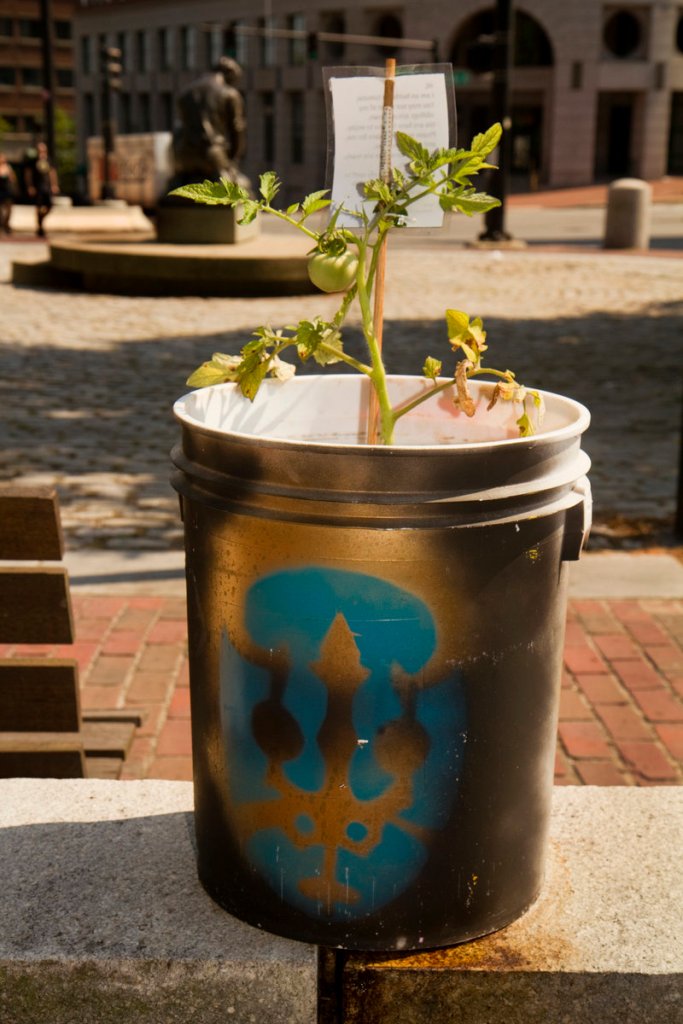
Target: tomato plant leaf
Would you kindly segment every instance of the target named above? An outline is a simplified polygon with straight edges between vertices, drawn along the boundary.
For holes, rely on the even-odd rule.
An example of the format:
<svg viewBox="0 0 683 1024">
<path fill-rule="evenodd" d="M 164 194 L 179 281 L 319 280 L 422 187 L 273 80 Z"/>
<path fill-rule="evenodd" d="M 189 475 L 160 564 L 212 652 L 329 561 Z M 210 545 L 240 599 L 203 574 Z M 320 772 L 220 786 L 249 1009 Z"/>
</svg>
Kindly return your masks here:
<svg viewBox="0 0 683 1024">
<path fill-rule="evenodd" d="M 471 150 L 475 153 L 483 157 L 487 156 L 490 153 L 496 148 L 500 140 L 502 133 L 502 127 L 500 123 L 494 123 L 486 132 L 476 135 L 473 140 L 471 146 Z"/>
<path fill-rule="evenodd" d="M 253 222 L 261 208 L 261 204 L 257 201 L 249 199 L 241 203 L 241 208 L 238 223 L 242 225 L 246 225 Z"/>
<path fill-rule="evenodd" d="M 280 189 L 280 183 L 276 173 L 271 170 L 260 175 L 259 184 L 259 191 L 264 200 L 270 205 L 272 205 L 272 201 L 278 193 Z"/>
<path fill-rule="evenodd" d="M 248 193 L 243 189 L 233 183 L 223 179 L 219 181 L 212 181 L 206 180 L 201 183 L 183 185 L 173 190 L 168 194 L 189 199 L 207 205 L 234 205 L 248 198 Z"/>
<path fill-rule="evenodd" d="M 325 190 L 321 190 L 311 193 L 305 197 L 301 203 L 301 208 L 305 219 L 313 213 L 325 208 L 330 205 L 330 199 L 326 198 L 330 190 Z"/>
</svg>

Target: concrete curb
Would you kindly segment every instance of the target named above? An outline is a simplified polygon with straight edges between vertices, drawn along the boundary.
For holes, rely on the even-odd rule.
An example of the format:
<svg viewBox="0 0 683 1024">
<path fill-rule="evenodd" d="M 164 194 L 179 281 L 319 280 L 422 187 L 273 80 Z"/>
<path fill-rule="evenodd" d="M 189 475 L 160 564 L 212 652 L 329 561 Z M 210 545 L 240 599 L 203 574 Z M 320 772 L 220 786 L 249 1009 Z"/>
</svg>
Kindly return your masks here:
<svg viewBox="0 0 683 1024">
<path fill-rule="evenodd" d="M 277 938 L 239 922 L 213 904 L 197 881 L 192 836 L 192 789 L 190 783 L 12 779 L 0 781 L 0 1018 L 13 1024 L 72 1024 L 76 1019 L 92 1024 L 186 1024 L 226 1024 L 316 1024 L 318 997 L 316 948 Z M 412 955 L 355 954 L 341 959 L 345 1024 L 535 1024 L 561 1020 L 566 1024 L 674 1024 L 680 1020 L 683 944 L 679 926 L 683 892 L 679 863 L 683 829 L 683 790 L 674 787 L 641 789 L 565 787 L 555 790 L 546 880 L 540 897 L 525 915 L 502 931 L 462 946 Z M 485 894 L 486 873 L 495 869 L 483 852 L 478 888 Z"/>
<path fill-rule="evenodd" d="M 569 595 L 573 598 L 648 598 L 683 599 L 683 564 L 671 555 L 663 553 L 590 552 L 583 554 L 578 562 L 569 563 Z M 66 553 L 65 561 L 70 573 L 72 588 L 99 593 L 161 593 L 180 597 L 185 594 L 184 571 L 184 553 L 180 551 L 157 552 L 80 550 Z"/>
<path fill-rule="evenodd" d="M 500 932 L 467 945 L 405 957 L 353 955 L 345 966 L 346 1024 L 423 1024 L 427 1020 L 435 1024 L 584 1024 L 595 1021 L 605 1024 L 673 1024 L 680 1021 L 683 950 L 679 922 L 683 896 L 678 860 L 683 839 L 683 791 L 675 789 L 628 790 L 566 787 L 555 791 L 546 881 L 540 897 L 524 916 Z"/>
<path fill-rule="evenodd" d="M 76 1019 L 92 1024 L 160 1024 L 224 1024 L 231 1020 L 264 1024 L 314 1024 L 316 1019 L 317 961 L 315 948 L 277 938 L 246 925 L 216 907 L 197 881 L 193 842 L 191 783 L 42 780 L 3 780 L 0 785 L 0 860 L 3 883 L 0 899 L 0 1019 L 13 1024 L 72 1024 Z"/>
</svg>

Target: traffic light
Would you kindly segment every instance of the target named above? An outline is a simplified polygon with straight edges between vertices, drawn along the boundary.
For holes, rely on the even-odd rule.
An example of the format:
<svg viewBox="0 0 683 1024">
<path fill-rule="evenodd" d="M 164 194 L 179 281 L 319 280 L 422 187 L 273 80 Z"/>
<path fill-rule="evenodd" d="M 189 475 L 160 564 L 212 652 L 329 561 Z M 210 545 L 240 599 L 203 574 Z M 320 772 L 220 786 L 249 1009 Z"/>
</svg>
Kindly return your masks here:
<svg viewBox="0 0 683 1024">
<path fill-rule="evenodd" d="M 101 73 L 106 84 L 109 88 L 117 90 L 121 88 L 122 83 L 120 77 L 123 71 L 123 67 L 121 61 L 122 53 L 119 48 L 111 46 L 103 46 L 100 52 L 100 67 Z"/>
<path fill-rule="evenodd" d="M 318 59 L 319 44 L 318 33 L 316 32 L 309 32 L 307 35 L 307 55 L 309 60 L 314 61 Z"/>
</svg>

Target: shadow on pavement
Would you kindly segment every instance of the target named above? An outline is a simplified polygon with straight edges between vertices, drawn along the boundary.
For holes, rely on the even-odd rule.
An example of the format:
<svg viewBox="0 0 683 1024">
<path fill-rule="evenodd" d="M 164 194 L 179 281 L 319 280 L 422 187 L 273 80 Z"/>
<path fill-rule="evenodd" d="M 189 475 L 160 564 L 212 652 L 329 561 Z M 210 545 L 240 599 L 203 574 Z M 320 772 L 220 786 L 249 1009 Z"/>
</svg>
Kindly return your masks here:
<svg viewBox="0 0 683 1024">
<path fill-rule="evenodd" d="M 0 479 L 43 475 L 57 483 L 68 528 L 69 512 L 87 517 L 89 505 L 111 533 L 121 538 L 135 535 L 135 524 L 125 526 L 117 509 L 125 505 L 132 519 L 141 514 L 158 534 L 156 546 L 180 546 L 177 502 L 169 484 L 169 453 L 179 434 L 172 416 L 172 402 L 187 390 L 184 383 L 188 373 L 216 349 L 235 353 L 248 338 L 248 331 L 202 336 L 172 336 L 113 344 L 106 351 L 17 345 L 5 347 L 0 393 L 3 415 Z M 593 421 L 583 444 L 593 461 L 592 479 L 596 517 L 658 523 L 666 533 L 675 509 L 683 375 L 683 301 L 649 306 L 642 315 L 601 314 L 536 320 L 487 317 L 490 364 L 515 370 L 520 382 L 571 396 L 589 407 Z M 419 373 L 427 354 L 450 362 L 442 320 L 399 320 L 385 322 L 385 352 L 389 372 Z M 352 329 L 346 334 L 348 351 L 362 355 L 360 332 Z M 312 364 L 297 370 L 304 373 L 320 369 Z M 97 541 L 85 531 L 80 543 Z"/>
</svg>

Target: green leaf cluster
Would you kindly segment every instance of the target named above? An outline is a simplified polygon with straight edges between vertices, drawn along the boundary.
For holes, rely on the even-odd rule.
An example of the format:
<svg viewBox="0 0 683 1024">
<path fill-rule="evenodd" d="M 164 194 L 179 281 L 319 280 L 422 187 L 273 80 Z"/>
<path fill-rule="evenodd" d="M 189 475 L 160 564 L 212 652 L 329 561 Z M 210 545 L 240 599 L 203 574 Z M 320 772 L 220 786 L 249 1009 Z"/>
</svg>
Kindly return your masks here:
<svg viewBox="0 0 683 1024">
<path fill-rule="evenodd" d="M 281 183 L 274 171 L 268 171 L 259 176 L 259 198 L 251 197 L 246 189 L 226 178 L 222 178 L 217 181 L 206 180 L 201 183 L 184 185 L 170 191 L 170 195 L 189 199 L 205 205 L 225 205 L 239 208 L 238 224 L 247 224 L 253 221 L 260 212 L 274 214 L 281 217 L 296 226 L 301 226 L 308 217 L 330 205 L 330 200 L 326 198 L 328 190 L 317 191 L 305 197 L 301 202 L 290 205 L 284 213 L 275 209 L 272 204 L 281 189 Z"/>
<path fill-rule="evenodd" d="M 359 219 L 359 228 L 353 231 L 336 227 L 340 209 L 334 211 L 326 228 L 317 230 L 308 219 L 331 205 L 327 190 L 316 191 L 281 210 L 273 206 L 283 186 L 273 170 L 260 175 L 257 196 L 226 179 L 182 186 L 171 193 L 207 205 L 226 205 L 237 209 L 239 223 L 248 223 L 261 214 L 275 216 L 306 235 L 313 243 L 312 253 L 342 258 L 351 250 L 356 279 L 344 294 L 333 320 L 316 317 L 282 329 L 258 328 L 236 356 L 216 353 L 189 377 L 188 385 L 198 387 L 233 381 L 247 398 L 253 401 L 266 375 L 285 380 L 295 372 L 294 365 L 281 359 L 281 354 L 290 347 L 302 363 L 312 359 L 321 366 L 342 362 L 370 378 L 378 399 L 381 442 L 391 444 L 395 423 L 423 401 L 453 386 L 456 401 L 469 416 L 476 411 L 467 387 L 469 379 L 480 374 L 493 377 L 495 384 L 489 408 L 500 399 L 521 404 L 521 413 L 517 421 L 522 436 L 531 433 L 543 410 L 540 396 L 519 384 L 510 370 L 498 370 L 484 365 L 483 357 L 488 348 L 482 321 L 454 308 L 446 310 L 446 328 L 451 351 L 457 356 L 451 375 L 443 377 L 443 360 L 428 356 L 421 372 L 433 385 L 413 401 L 396 409 L 389 404 L 386 373 L 373 315 L 373 299 L 381 253 L 389 232 L 406 225 L 412 204 L 429 195 L 437 196 L 441 209 L 470 216 L 483 213 L 500 204 L 498 199 L 478 190 L 471 179 L 494 166 L 486 160 L 499 144 L 502 128 L 497 124 L 475 137 L 468 149 L 441 148 L 430 151 L 419 141 L 399 131 L 396 135 L 397 147 L 408 163 L 404 168 L 393 168 L 390 182 L 375 178 L 361 184 L 359 191 L 372 209 L 348 210 Z M 367 362 L 358 361 L 343 349 L 342 332 L 349 311 L 355 304 L 359 308 L 368 357 Z"/>
</svg>

